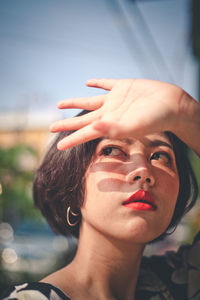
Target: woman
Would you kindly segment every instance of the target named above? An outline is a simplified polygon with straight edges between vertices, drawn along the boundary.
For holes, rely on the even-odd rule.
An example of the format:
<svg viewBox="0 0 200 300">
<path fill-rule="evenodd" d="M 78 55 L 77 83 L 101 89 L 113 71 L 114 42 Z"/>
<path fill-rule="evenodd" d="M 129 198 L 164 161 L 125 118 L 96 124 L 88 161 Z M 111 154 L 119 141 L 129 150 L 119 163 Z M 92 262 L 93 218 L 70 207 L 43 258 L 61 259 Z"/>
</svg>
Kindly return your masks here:
<svg viewBox="0 0 200 300">
<path fill-rule="evenodd" d="M 200 299 L 200 236 L 196 238 L 193 245 L 181 248 L 177 253 L 172 253 L 162 257 L 142 258 L 143 252 L 146 244 L 163 237 L 177 225 L 183 215 L 194 205 L 197 195 L 197 185 L 187 157 L 184 142 L 200 156 L 199 134 L 200 130 L 200 105 L 180 88 L 170 84 L 148 80 L 113 80 L 103 79 L 88 81 L 86 85 L 110 90 L 109 94 L 86 98 L 69 99 L 59 103 L 59 108 L 80 108 L 85 110 L 78 117 L 57 122 L 50 127 L 53 132 L 62 131 L 44 159 L 37 173 L 34 185 L 34 196 L 36 204 L 41 210 L 54 230 L 66 235 L 70 232 L 78 237 L 78 248 L 74 259 L 70 264 L 36 283 L 21 285 L 8 291 L 3 299 L 57 299 L 115 299 L 119 300 L 140 299 Z"/>
</svg>

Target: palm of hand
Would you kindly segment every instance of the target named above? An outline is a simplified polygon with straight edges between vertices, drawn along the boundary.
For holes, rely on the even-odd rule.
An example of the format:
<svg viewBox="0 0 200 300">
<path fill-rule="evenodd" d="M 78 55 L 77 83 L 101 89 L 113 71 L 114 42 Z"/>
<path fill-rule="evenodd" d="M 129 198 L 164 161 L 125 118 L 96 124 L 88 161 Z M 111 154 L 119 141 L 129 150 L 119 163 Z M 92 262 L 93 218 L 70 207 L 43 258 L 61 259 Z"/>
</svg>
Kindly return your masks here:
<svg viewBox="0 0 200 300">
<path fill-rule="evenodd" d="M 80 108 L 93 111 L 83 116 L 60 121 L 54 124 L 51 129 L 52 131 L 77 130 L 58 144 L 58 148 L 62 150 L 73 146 L 99 137 L 106 136 L 113 138 L 118 138 L 133 137 L 137 138 L 151 133 L 167 131 L 173 131 L 173 128 L 178 125 L 176 117 L 179 111 L 180 104 L 183 93 L 182 89 L 176 86 L 158 81 L 130 79 L 117 80 L 107 79 L 93 80 L 87 82 L 87 86 L 102 88 L 109 91 L 106 95 L 102 95 L 89 98 L 78 98 L 62 101 L 59 105 L 60 108 Z"/>
</svg>

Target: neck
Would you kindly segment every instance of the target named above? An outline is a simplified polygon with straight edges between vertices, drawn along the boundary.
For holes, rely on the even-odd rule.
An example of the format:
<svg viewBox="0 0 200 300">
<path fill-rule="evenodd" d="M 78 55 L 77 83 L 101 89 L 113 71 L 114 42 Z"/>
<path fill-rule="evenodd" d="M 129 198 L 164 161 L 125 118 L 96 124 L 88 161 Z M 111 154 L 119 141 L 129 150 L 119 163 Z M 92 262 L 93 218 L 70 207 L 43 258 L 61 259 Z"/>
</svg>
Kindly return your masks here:
<svg viewBox="0 0 200 300">
<path fill-rule="evenodd" d="M 87 290 L 96 295 L 101 295 L 98 299 L 133 299 L 137 282 L 138 274 L 142 256 L 144 245 L 139 244 L 135 244 L 125 241 L 114 240 L 109 237 L 106 237 L 100 233 L 91 228 L 87 234 L 82 227 L 81 230 L 80 237 L 76 255 L 73 261 L 69 267 L 72 269 L 76 277 L 76 281 L 82 284 Z"/>
</svg>

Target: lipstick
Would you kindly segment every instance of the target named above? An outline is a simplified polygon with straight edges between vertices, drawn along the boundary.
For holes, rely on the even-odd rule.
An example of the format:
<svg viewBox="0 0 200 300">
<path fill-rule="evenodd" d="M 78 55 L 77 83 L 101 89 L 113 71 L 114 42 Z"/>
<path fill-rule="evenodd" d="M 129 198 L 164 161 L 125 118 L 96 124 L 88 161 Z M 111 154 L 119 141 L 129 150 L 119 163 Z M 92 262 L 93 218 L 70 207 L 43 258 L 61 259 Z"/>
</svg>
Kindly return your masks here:
<svg viewBox="0 0 200 300">
<path fill-rule="evenodd" d="M 155 211 L 157 207 L 156 206 L 155 201 L 153 197 L 150 192 L 142 190 L 139 190 L 133 194 L 127 199 L 123 202 L 123 205 L 129 208 L 134 210 L 149 211 Z"/>
</svg>

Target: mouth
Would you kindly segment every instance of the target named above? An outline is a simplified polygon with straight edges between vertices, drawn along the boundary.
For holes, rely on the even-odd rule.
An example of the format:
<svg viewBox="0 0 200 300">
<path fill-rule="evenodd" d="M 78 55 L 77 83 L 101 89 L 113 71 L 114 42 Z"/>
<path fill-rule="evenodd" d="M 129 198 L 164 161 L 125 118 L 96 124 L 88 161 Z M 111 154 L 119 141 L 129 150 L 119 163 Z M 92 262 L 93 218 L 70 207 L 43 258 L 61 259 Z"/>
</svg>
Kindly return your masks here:
<svg viewBox="0 0 200 300">
<path fill-rule="evenodd" d="M 123 202 L 123 205 L 131 209 L 135 210 L 154 211 L 157 209 L 154 198 L 153 197 L 150 192 L 142 190 L 139 190 L 136 192 Z"/>
</svg>

